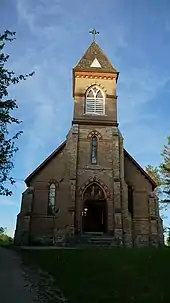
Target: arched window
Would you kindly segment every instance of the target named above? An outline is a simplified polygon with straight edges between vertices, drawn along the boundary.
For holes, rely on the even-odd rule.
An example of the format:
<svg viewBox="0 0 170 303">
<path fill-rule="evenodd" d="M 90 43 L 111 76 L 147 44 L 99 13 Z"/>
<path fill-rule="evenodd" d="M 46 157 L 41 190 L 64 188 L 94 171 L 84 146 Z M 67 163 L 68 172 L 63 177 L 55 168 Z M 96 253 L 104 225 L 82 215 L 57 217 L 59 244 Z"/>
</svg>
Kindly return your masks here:
<svg viewBox="0 0 170 303">
<path fill-rule="evenodd" d="M 132 186 L 128 185 L 128 210 L 130 213 L 133 219 L 133 211 L 134 213 L 133 204 L 133 190 Z"/>
<path fill-rule="evenodd" d="M 104 115 L 105 113 L 105 98 L 103 93 L 101 89 L 96 86 L 93 86 L 87 91 L 86 96 L 85 113 L 88 114 Z"/>
<path fill-rule="evenodd" d="M 48 215 L 54 215 L 55 213 L 55 204 L 56 192 L 56 188 L 55 183 L 51 183 L 49 189 L 49 194 L 48 209 Z"/>
<path fill-rule="evenodd" d="M 91 139 L 91 163 L 93 164 L 97 164 L 97 153 L 98 145 L 98 141 L 96 136 L 93 136 Z"/>
<path fill-rule="evenodd" d="M 93 200 L 91 201 L 98 200 L 96 201 L 103 200 L 105 199 L 105 195 L 103 190 L 102 189 L 98 184 L 94 183 L 93 183 L 89 185 L 86 189 L 84 193 L 83 200 L 85 201 L 89 201 Z"/>
</svg>

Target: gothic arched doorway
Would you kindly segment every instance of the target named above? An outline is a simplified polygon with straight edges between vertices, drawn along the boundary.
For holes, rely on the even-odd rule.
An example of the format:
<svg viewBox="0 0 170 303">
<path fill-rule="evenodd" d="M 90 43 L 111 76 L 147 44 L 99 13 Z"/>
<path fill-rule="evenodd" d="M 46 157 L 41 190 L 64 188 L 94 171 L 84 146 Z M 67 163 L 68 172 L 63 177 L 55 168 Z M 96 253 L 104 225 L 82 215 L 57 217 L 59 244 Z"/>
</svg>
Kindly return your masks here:
<svg viewBox="0 0 170 303">
<path fill-rule="evenodd" d="M 94 183 L 87 187 L 87 188 L 84 193 L 83 198 L 83 203 L 82 222 L 83 232 L 106 232 L 107 230 L 107 212 L 106 201 L 104 192 L 101 187 L 98 184 Z"/>
</svg>

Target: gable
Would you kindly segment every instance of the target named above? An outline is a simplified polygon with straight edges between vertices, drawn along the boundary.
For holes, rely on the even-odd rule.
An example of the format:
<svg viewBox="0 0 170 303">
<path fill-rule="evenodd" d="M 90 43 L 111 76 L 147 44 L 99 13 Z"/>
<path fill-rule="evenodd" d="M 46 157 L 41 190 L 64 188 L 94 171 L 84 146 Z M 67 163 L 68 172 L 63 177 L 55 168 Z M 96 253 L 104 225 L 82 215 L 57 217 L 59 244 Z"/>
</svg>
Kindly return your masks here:
<svg viewBox="0 0 170 303">
<path fill-rule="evenodd" d="M 157 184 L 155 182 L 147 173 L 137 162 L 124 148 L 124 158 L 125 172 L 125 176 L 130 182 L 130 178 L 132 181 L 132 177 L 134 181 L 137 182 L 141 183 L 140 185 L 141 187 L 143 182 L 144 183 L 146 184 L 149 183 L 148 186 L 150 185 L 151 191 L 155 189 L 157 186 Z M 138 181 L 137 179 L 138 176 Z M 139 174 L 140 172 L 140 176 Z M 146 182 L 147 180 L 147 183 Z"/>
<path fill-rule="evenodd" d="M 64 148 L 66 145 L 66 141 L 64 141 L 58 148 L 38 166 L 25 180 L 26 185 L 29 186 L 31 181 L 49 162 L 61 152 L 62 152 Z M 124 148 L 124 156 L 125 160 L 127 158 L 136 168 L 148 182 L 149 182 L 153 189 L 156 188 L 157 184 L 154 181 L 146 172 L 136 161 Z"/>
<path fill-rule="evenodd" d="M 49 155 L 49 157 L 48 157 L 33 171 L 25 180 L 26 185 L 29 186 L 31 181 L 32 181 L 33 178 L 39 174 L 42 170 L 43 169 L 60 153 L 62 152 L 66 144 L 66 141 L 64 141 L 54 152 Z"/>
</svg>

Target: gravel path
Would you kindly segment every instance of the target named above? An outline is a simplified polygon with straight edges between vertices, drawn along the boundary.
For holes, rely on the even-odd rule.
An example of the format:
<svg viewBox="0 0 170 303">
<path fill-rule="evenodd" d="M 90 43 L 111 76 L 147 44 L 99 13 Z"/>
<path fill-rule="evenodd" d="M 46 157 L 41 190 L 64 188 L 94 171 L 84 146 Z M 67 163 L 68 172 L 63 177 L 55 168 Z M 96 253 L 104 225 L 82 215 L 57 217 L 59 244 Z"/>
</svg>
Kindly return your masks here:
<svg viewBox="0 0 170 303">
<path fill-rule="evenodd" d="M 63 303 L 67 302 L 64 297 L 61 293 L 57 288 L 53 279 L 49 274 L 39 269 L 28 268 L 23 265 L 18 254 L 11 250 L 5 249 L 0 247 L 0 303 L 31 303 L 35 302 L 48 303 Z"/>
</svg>

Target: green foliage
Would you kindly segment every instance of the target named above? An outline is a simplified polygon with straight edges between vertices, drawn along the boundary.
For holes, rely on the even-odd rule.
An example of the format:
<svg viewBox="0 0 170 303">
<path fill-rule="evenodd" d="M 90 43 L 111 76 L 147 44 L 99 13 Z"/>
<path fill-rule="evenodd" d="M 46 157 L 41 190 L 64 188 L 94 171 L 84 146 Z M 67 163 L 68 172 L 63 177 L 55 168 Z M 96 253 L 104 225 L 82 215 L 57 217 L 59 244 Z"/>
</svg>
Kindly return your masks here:
<svg viewBox="0 0 170 303">
<path fill-rule="evenodd" d="M 0 227 L 0 245 L 9 245 L 13 243 L 13 239 L 9 236 L 6 234 L 7 230 L 6 228 Z"/>
<path fill-rule="evenodd" d="M 162 183 L 160 171 L 158 167 L 153 167 L 152 165 L 149 165 L 146 167 L 146 171 L 155 182 L 157 185 L 156 192 L 159 197 L 161 194 L 161 187 Z"/>
<path fill-rule="evenodd" d="M 0 245 L 11 245 L 13 243 L 13 239 L 7 235 L 5 233 L 4 235 L 0 235 Z"/>
<path fill-rule="evenodd" d="M 150 165 L 147 166 L 146 169 L 147 172 L 156 183 L 157 185 L 156 192 L 160 203 L 164 203 L 164 207 L 166 207 L 170 201 L 170 137 L 168 137 L 167 140 L 167 145 L 164 145 L 163 151 L 161 154 L 161 155 L 163 158 L 162 162 L 159 166 L 155 167 L 154 167 Z"/>
<path fill-rule="evenodd" d="M 163 162 L 160 166 L 160 171 L 163 177 L 162 178 L 162 182 L 164 197 L 164 201 L 165 203 L 169 203 L 170 201 L 170 136 L 166 139 L 168 140 L 167 145 L 164 145 L 164 148 L 162 154 L 161 154 L 163 158 Z"/>
<path fill-rule="evenodd" d="M 19 124 L 22 122 L 10 114 L 11 112 L 18 107 L 16 100 L 8 98 L 8 90 L 9 86 L 19 83 L 21 80 L 25 80 L 29 77 L 33 75 L 33 73 L 28 74 L 24 75 L 15 76 L 15 73 L 12 71 L 8 71 L 5 66 L 9 58 L 9 55 L 4 54 L 4 48 L 6 42 L 10 42 L 14 40 L 15 32 L 11 32 L 7 30 L 2 34 L 0 34 L 0 195 L 10 195 L 13 193 L 6 186 L 8 180 L 10 184 L 14 184 L 15 180 L 10 175 L 11 170 L 14 166 L 13 161 L 13 157 L 15 153 L 18 149 L 15 145 L 15 141 L 19 136 L 23 132 L 19 131 L 12 137 L 9 136 L 9 126 L 12 124 Z"/>
<path fill-rule="evenodd" d="M 6 229 L 2 227 L 0 227 L 0 235 L 3 235 L 4 234 Z"/>
<path fill-rule="evenodd" d="M 168 234 L 167 241 L 167 245 L 170 246 L 170 228 L 168 228 Z"/>
</svg>

